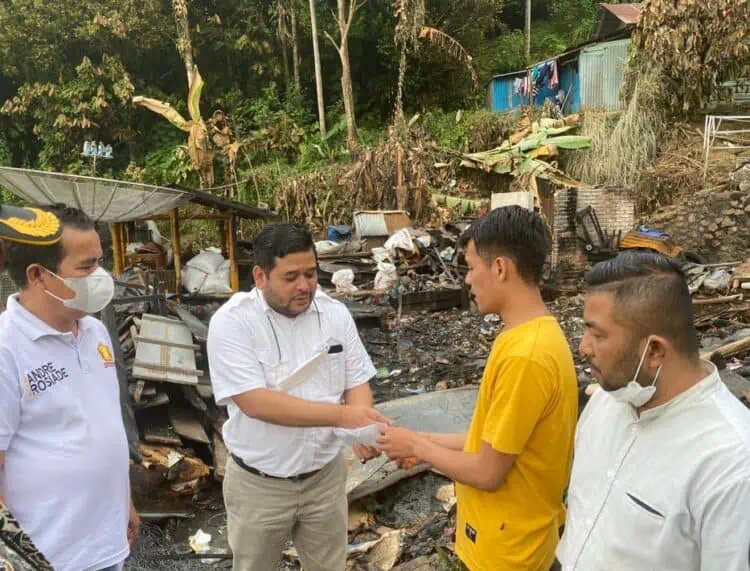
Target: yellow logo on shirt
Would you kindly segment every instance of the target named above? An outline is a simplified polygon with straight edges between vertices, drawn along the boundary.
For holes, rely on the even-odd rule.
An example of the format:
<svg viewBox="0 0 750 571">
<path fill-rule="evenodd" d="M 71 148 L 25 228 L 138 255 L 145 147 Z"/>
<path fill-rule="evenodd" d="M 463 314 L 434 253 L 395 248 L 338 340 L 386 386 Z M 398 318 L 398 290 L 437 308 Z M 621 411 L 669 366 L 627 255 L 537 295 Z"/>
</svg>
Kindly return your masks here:
<svg viewBox="0 0 750 571">
<path fill-rule="evenodd" d="M 114 366 L 114 358 L 110 347 L 103 343 L 99 343 L 97 349 L 97 350 L 103 361 L 106 366 Z"/>
</svg>

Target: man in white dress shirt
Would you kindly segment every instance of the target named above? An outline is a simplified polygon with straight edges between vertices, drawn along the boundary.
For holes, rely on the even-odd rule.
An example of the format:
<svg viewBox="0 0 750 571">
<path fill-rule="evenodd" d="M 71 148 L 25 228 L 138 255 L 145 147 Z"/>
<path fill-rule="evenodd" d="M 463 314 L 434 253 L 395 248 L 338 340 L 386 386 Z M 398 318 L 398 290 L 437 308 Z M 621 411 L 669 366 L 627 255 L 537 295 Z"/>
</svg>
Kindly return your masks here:
<svg viewBox="0 0 750 571">
<path fill-rule="evenodd" d="M 234 555 L 234 571 L 270 571 L 276 568 L 287 541 L 292 538 L 306 571 L 344 571 L 347 537 L 346 466 L 334 428 L 354 429 L 388 421 L 372 407 L 373 399 L 368 382 L 376 373 L 360 339 L 353 319 L 345 306 L 324 294 L 317 286 L 317 258 L 311 233 L 298 223 L 283 223 L 264 227 L 254 242 L 255 263 L 253 275 L 256 286 L 251 292 L 235 294 L 211 319 L 207 347 L 211 379 L 218 405 L 228 405 L 229 419 L 222 430 L 230 455 L 223 485 L 228 519 L 228 539 Z M 376 450 L 357 443 L 355 450 L 363 461 L 378 454 Z"/>
<path fill-rule="evenodd" d="M 564 570 L 747 571 L 750 567 L 750 411 L 725 388 L 714 365 L 699 359 L 699 342 L 693 323 L 691 296 L 682 271 L 673 261 L 659 254 L 632 252 L 597 265 L 588 275 L 584 314 L 586 330 L 580 348 L 602 390 L 595 392 L 582 415 L 577 428 L 574 463 L 568 495 L 569 510 L 564 536 L 556 552 Z"/>
</svg>

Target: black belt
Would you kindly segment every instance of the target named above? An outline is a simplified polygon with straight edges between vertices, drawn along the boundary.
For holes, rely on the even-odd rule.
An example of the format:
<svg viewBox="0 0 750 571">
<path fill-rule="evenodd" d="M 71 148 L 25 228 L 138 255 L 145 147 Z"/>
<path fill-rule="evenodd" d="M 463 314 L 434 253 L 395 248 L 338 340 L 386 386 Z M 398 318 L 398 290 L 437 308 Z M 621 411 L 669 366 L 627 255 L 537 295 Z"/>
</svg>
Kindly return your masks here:
<svg viewBox="0 0 750 571">
<path fill-rule="evenodd" d="M 297 482 L 299 481 L 303 481 L 317 474 L 321 471 L 320 469 L 292 476 L 285 477 L 270 475 L 248 465 L 240 458 L 233 454 L 229 454 L 236 464 L 243 469 L 248 472 L 255 475 L 267 478 Z"/>
</svg>

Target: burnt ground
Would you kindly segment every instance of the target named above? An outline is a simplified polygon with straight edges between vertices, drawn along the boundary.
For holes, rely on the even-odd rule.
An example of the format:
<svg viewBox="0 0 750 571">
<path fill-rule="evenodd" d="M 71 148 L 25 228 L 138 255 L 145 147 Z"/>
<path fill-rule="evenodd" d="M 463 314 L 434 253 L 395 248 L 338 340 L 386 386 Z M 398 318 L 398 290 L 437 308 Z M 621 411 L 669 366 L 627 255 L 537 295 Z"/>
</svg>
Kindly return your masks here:
<svg viewBox="0 0 750 571">
<path fill-rule="evenodd" d="M 378 377 L 372 384 L 377 403 L 431 391 L 479 383 L 490 348 L 502 325 L 497 318 L 485 318 L 471 311 L 455 309 L 441 312 L 406 314 L 392 331 L 366 327 L 360 331 L 364 343 L 378 371 Z M 350 525 L 349 546 L 373 540 L 389 530 L 400 529 L 405 532 L 397 571 L 456 570 L 451 549 L 455 523 L 455 508 L 451 507 L 452 484 L 440 475 L 427 471 L 352 504 L 350 512 L 361 518 Z M 193 500 L 194 513 L 191 520 L 170 520 L 160 525 L 150 524 L 144 531 L 141 542 L 126 568 L 146 571 L 168 569 L 227 569 L 231 567 L 231 559 L 198 559 L 189 552 L 188 537 L 200 528 L 215 536 L 211 546 L 218 552 L 226 551 L 226 523 L 219 486 L 215 486 L 199 493 Z M 582 315 L 583 295 L 561 296 L 547 304 L 560 323 L 573 350 L 580 387 L 581 407 L 585 400 L 583 388 L 591 382 L 577 348 L 584 331 Z M 703 349 L 711 349 L 737 336 L 748 335 L 747 323 L 716 318 L 700 330 Z M 349 571 L 368 571 L 375 568 L 366 556 L 350 559 Z M 298 562 L 285 558 L 282 569 L 299 569 Z M 736 359 L 732 364 L 736 368 L 750 365 L 748 358 L 744 363 Z"/>
<path fill-rule="evenodd" d="M 455 309 L 439 312 L 422 312 L 403 316 L 400 322 L 392 332 L 379 329 L 364 329 L 359 332 L 378 372 L 378 377 L 372 384 L 376 401 L 381 402 L 431 391 L 457 387 L 480 382 L 484 366 L 493 342 L 503 325 L 496 316 L 483 317 L 472 310 Z M 583 369 L 583 364 L 577 356 L 577 346 L 583 334 L 582 308 L 583 300 L 581 296 L 559 297 L 547 305 L 558 320 L 571 344 L 579 369 Z"/>
</svg>

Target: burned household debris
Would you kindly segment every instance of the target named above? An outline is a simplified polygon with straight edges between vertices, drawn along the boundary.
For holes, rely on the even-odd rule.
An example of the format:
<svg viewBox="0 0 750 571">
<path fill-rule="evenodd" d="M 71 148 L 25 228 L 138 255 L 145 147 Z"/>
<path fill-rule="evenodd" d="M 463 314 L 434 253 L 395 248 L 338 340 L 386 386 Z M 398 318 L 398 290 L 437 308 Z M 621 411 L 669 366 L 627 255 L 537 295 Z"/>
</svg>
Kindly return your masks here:
<svg viewBox="0 0 750 571">
<path fill-rule="evenodd" d="M 562 154 L 589 149 L 589 138 L 572 134 L 582 117 L 535 120 L 525 114 L 497 147 L 488 152 L 451 154 L 435 148 L 436 172 L 448 171 L 451 160 L 470 173 L 500 177 L 498 192 L 448 194 L 456 181 L 447 177 L 430 203 L 422 204 L 419 217 L 394 202 L 375 208 L 371 204 L 336 212 L 336 220 L 316 218 L 318 210 L 311 206 L 305 218 L 317 224 L 318 283 L 327 293 L 348 306 L 378 373 L 371 382 L 378 410 L 404 427 L 430 431 L 465 430 L 471 417 L 482 373 L 494 339 L 504 326 L 498 315 L 479 315 L 464 282 L 467 272 L 461 238 L 472 222 L 493 208 L 513 204 L 538 212 L 547 225 L 551 248 L 541 288 L 548 306 L 561 325 L 575 355 L 581 410 L 598 386 L 576 350 L 584 333 L 582 275 L 595 263 L 629 249 L 658 251 L 678 261 L 687 274 L 703 358 L 716 363 L 725 384 L 740 401 L 750 408 L 750 254 L 747 249 L 748 163 L 740 155 L 719 188 L 696 194 L 694 203 L 676 204 L 648 215 L 637 210 L 639 199 L 629 187 L 587 185 L 566 175 Z M 231 560 L 221 488 L 228 453 L 221 434 L 228 413 L 214 402 L 205 344 L 211 317 L 234 292 L 252 289 L 254 223 L 276 219 L 276 213 L 195 190 L 157 187 L 0 167 L 0 182 L 29 202 L 76 204 L 101 223 L 104 242 L 111 245 L 116 285 L 115 300 L 100 316 L 112 336 L 124 418 L 130 448 L 133 497 L 146 526 L 126 568 L 139 570 L 229 568 Z M 423 464 L 405 471 L 383 456 L 361 465 L 347 446 L 349 517 L 348 570 L 453 570 L 456 502 L 452 483 Z M 301 569 L 293 544 L 284 553 L 284 569 Z M 201 219 L 200 240 L 187 228 Z"/>
</svg>

